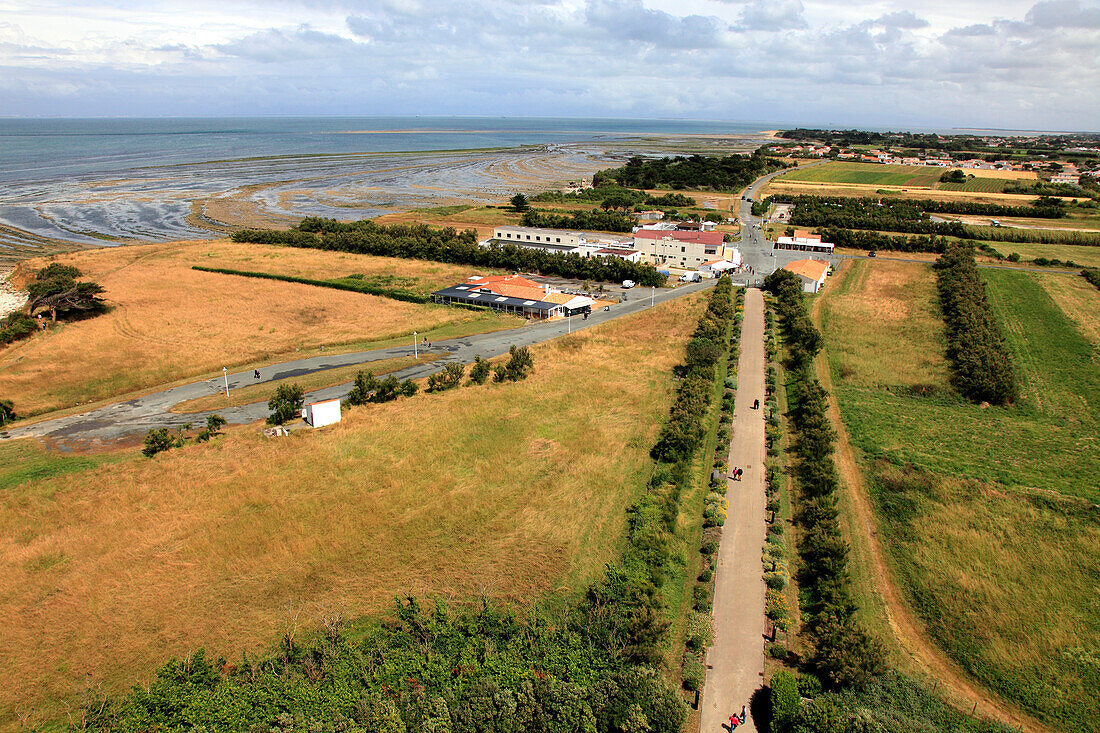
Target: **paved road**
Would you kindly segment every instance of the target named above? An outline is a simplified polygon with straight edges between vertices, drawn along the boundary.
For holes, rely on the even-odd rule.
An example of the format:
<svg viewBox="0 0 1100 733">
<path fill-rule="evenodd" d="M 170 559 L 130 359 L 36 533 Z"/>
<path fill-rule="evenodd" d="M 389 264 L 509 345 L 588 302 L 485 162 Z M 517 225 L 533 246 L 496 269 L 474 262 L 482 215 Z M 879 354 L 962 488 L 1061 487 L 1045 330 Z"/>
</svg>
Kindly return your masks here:
<svg viewBox="0 0 1100 733">
<path fill-rule="evenodd" d="M 762 283 L 764 277 L 776 269 L 792 261 L 806 258 L 811 255 L 805 252 L 773 249 L 773 243 L 765 239 L 762 219 L 751 214 L 751 199 L 757 199 L 761 188 L 772 179 L 790 170 L 790 169 L 773 173 L 758 179 L 745 190 L 740 212 L 741 230 L 741 241 L 736 245 L 742 254 L 744 266 L 753 268 L 752 273 L 734 277 L 734 283 L 752 285 Z M 821 161 L 798 167 L 802 168 L 822 165 Z M 819 259 L 826 259 L 825 255 L 813 252 L 812 256 Z"/>
<path fill-rule="evenodd" d="M 171 407 L 181 402 L 218 393 L 224 389 L 223 378 L 219 377 L 183 385 L 75 415 L 48 420 L 0 432 L 0 440 L 22 437 L 47 437 L 61 445 L 77 445 L 90 441 L 110 442 L 160 427 L 178 427 L 189 423 L 200 424 L 215 411 L 233 424 L 242 424 L 265 418 L 269 413 L 265 402 L 198 413 L 180 414 L 169 412 Z M 651 289 L 637 288 L 629 291 L 627 301 L 593 313 L 587 321 L 576 315 L 569 321 L 561 320 L 433 343 L 431 353 L 444 354 L 443 358 L 394 372 L 398 378 L 422 378 L 441 370 L 447 361 L 472 362 L 476 354 L 488 358 L 507 353 L 510 346 L 532 345 L 565 334 L 647 309 L 651 303 Z M 413 344 L 406 345 L 377 350 L 318 356 L 271 365 L 260 369 L 261 379 L 255 379 L 252 371 L 228 374 L 230 389 L 295 377 L 336 368 L 413 355 Z M 714 280 L 652 292 L 652 303 L 658 304 L 713 286 Z M 307 401 L 328 399 L 347 395 L 351 382 L 307 393 Z"/>
<path fill-rule="evenodd" d="M 759 399 L 763 405 L 765 393 L 764 304 L 761 291 L 750 288 L 746 293 L 731 444 L 728 463 L 730 467 L 741 467 L 744 472 L 741 481 L 728 481 L 729 510 L 719 547 L 713 608 L 714 642 L 707 654 L 707 676 L 701 704 L 700 733 L 719 733 L 731 714 L 739 713 L 743 704 L 748 706 L 753 693 L 763 684 L 764 662 L 763 646 L 765 585 L 762 578 L 761 551 L 765 538 L 765 450 L 763 409 L 752 410 L 753 400 Z M 750 714 L 738 731 L 756 731 Z"/>
</svg>

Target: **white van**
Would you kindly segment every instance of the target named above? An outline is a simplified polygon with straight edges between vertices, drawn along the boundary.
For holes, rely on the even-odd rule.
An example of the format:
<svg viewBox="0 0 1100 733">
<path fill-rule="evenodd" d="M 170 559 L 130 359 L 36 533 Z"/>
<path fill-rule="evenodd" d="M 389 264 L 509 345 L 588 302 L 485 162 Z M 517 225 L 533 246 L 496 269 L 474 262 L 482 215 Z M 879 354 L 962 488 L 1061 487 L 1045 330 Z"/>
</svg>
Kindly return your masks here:
<svg viewBox="0 0 1100 733">
<path fill-rule="evenodd" d="M 635 287 L 636 283 L 631 280 L 624 280 L 622 283 L 622 287 L 625 289 L 629 289 Z"/>
<path fill-rule="evenodd" d="M 679 282 L 689 283 L 690 282 L 701 282 L 701 274 L 698 272 L 686 272 L 679 277 Z"/>
</svg>

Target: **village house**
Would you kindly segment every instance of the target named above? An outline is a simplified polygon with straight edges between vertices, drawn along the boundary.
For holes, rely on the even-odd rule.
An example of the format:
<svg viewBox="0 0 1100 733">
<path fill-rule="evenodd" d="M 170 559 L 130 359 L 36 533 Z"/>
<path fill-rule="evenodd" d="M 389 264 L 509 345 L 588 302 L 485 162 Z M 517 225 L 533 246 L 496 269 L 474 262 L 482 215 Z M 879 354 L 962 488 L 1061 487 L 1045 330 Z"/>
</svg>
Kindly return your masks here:
<svg viewBox="0 0 1100 733">
<path fill-rule="evenodd" d="M 798 276 L 802 283 L 803 292 L 810 293 L 817 293 L 824 284 L 830 267 L 829 262 L 813 259 L 805 259 L 791 262 L 785 265 L 783 269 L 787 270 Z"/>
</svg>

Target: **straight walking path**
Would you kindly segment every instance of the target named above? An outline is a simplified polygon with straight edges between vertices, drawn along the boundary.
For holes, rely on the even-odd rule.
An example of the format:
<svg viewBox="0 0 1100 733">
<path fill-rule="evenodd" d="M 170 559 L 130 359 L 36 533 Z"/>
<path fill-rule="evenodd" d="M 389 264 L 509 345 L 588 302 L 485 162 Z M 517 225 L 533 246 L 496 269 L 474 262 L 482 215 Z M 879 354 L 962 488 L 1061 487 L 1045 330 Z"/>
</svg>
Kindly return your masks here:
<svg viewBox="0 0 1100 733">
<path fill-rule="evenodd" d="M 105 406 L 80 414 L 45 420 L 0 431 L 0 440 L 23 437 L 48 437 L 60 445 L 85 441 L 114 441 L 162 427 L 179 427 L 189 423 L 199 425 L 215 411 L 233 424 L 246 424 L 269 416 L 266 401 L 211 411 L 183 414 L 172 413 L 169 409 L 181 402 L 218 393 L 226 387 L 221 375 Z M 433 343 L 430 352 L 445 355 L 441 358 L 394 372 L 399 379 L 422 378 L 439 371 L 450 361 L 470 363 L 476 355 L 488 358 L 508 353 L 509 347 L 531 345 L 627 315 L 713 286 L 713 279 L 672 289 L 637 289 L 631 292 L 629 300 L 594 312 L 586 320 L 580 316 Z M 261 367 L 258 380 L 252 370 L 227 374 L 229 389 L 298 377 L 327 370 L 385 359 L 413 356 L 414 348 L 411 340 L 407 345 L 367 351 L 317 356 Z M 307 393 L 306 402 L 344 397 L 352 387 L 348 383 Z"/>
<path fill-rule="evenodd" d="M 729 512 L 723 529 L 717 561 L 713 614 L 714 642 L 707 654 L 707 676 L 701 704 L 700 733 L 719 733 L 724 725 L 728 729 L 730 715 L 738 714 L 763 683 L 764 663 L 763 649 L 765 588 L 760 559 L 765 536 L 765 476 L 764 405 L 765 389 L 764 302 L 761 290 L 751 289 L 746 292 L 729 460 L 730 469 L 740 467 L 744 472 L 741 481 L 728 480 Z M 737 731 L 756 731 L 751 715 L 747 715 L 743 726 L 738 726 Z M 760 400 L 761 409 L 753 409 L 753 400 Z"/>
</svg>

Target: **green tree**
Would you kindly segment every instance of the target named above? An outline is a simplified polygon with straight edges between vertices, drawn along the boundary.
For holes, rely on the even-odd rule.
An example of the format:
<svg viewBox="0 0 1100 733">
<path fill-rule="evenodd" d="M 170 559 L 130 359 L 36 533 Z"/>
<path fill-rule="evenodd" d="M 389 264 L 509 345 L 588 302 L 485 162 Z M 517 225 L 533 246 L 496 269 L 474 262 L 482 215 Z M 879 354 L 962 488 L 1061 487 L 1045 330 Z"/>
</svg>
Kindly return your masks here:
<svg viewBox="0 0 1100 733">
<path fill-rule="evenodd" d="M 367 403 L 378 388 L 379 382 L 373 374 L 373 372 L 360 370 L 355 377 L 352 389 L 346 397 L 345 402 L 350 405 L 362 405 Z"/>
<path fill-rule="evenodd" d="M 304 405 L 304 390 L 299 384 L 283 384 L 278 387 L 275 395 L 269 400 L 268 405 L 271 414 L 267 419 L 268 424 L 275 425 L 282 425 L 301 416 L 301 411 Z"/>
<path fill-rule="evenodd" d="M 510 202 L 513 209 L 518 212 L 524 212 L 528 210 L 529 206 L 528 198 L 522 193 L 517 193 L 511 198 Z"/>
<path fill-rule="evenodd" d="M 221 429 L 227 425 L 226 419 L 218 414 L 214 414 L 207 417 L 206 426 L 196 437 L 196 442 L 206 442 L 221 433 Z"/>
<path fill-rule="evenodd" d="M 493 369 L 493 383 L 501 383 L 505 381 L 507 377 L 507 371 L 504 364 L 498 364 Z"/>
</svg>

